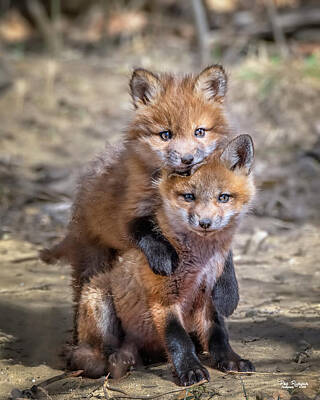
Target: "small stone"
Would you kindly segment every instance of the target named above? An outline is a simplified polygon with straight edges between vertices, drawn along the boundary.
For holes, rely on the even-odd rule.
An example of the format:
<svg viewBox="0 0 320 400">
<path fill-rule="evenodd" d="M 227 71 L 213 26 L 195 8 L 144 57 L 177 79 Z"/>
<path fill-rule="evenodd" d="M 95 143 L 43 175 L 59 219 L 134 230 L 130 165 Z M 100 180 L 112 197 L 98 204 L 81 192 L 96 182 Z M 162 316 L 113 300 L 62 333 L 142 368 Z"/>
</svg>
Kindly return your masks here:
<svg viewBox="0 0 320 400">
<path fill-rule="evenodd" d="M 311 348 L 310 348 L 303 351 L 301 351 L 295 354 L 294 359 L 295 362 L 299 364 L 308 362 L 310 357 L 311 357 L 312 352 Z"/>
<path fill-rule="evenodd" d="M 259 340 L 262 338 L 258 337 L 249 336 L 247 337 L 242 339 L 242 343 L 245 343 L 243 344 L 254 342 Z"/>
</svg>

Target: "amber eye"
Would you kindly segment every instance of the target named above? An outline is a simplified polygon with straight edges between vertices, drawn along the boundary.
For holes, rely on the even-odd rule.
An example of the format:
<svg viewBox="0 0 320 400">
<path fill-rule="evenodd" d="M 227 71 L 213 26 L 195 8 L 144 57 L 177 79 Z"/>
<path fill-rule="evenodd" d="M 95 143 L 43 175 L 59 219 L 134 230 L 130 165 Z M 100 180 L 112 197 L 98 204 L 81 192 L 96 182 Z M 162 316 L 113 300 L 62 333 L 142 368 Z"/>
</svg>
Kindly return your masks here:
<svg viewBox="0 0 320 400">
<path fill-rule="evenodd" d="M 203 137 L 205 136 L 206 130 L 203 128 L 197 128 L 194 133 L 195 136 L 198 137 Z"/>
<path fill-rule="evenodd" d="M 185 201 L 190 202 L 194 201 L 195 199 L 195 198 L 194 194 L 190 193 L 185 193 L 187 194 L 182 194 L 183 197 Z"/>
<path fill-rule="evenodd" d="M 231 196 L 229 194 L 223 193 L 219 195 L 218 200 L 219 202 L 223 203 L 227 203 L 229 200 Z"/>
<path fill-rule="evenodd" d="M 167 141 L 171 139 L 172 137 L 172 132 L 169 130 L 165 130 L 167 131 L 163 131 L 159 133 L 160 136 L 162 140 Z"/>
</svg>

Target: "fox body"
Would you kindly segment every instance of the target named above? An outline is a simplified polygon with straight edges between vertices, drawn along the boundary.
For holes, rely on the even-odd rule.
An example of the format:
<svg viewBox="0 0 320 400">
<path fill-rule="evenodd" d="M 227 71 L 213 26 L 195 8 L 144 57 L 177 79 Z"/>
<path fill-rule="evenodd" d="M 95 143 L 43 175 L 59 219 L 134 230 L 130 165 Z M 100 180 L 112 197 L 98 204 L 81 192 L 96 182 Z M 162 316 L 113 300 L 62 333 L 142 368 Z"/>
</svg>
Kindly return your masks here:
<svg viewBox="0 0 320 400">
<path fill-rule="evenodd" d="M 240 218 L 246 210 L 254 194 L 254 185 L 249 174 L 253 158 L 253 145 L 249 135 L 241 135 L 230 142 L 224 150 L 210 159 L 189 177 L 173 176 L 165 171 L 157 184 L 160 196 L 156 216 L 156 223 L 179 255 L 178 268 L 169 276 L 161 276 L 153 273 L 144 254 L 137 249 L 127 250 L 116 262 L 111 271 L 98 274 L 83 286 L 79 300 L 79 311 L 77 318 L 78 345 L 72 348 L 68 357 L 71 368 L 83 369 L 88 376 L 99 376 L 108 371 L 115 377 L 123 375 L 127 368 L 137 362 L 139 353 L 156 354 L 165 353 L 173 366 L 180 384 L 187 385 L 209 378 L 207 370 L 201 365 L 189 333 L 196 332 L 203 349 L 210 352 L 217 367 L 226 370 L 253 371 L 250 361 L 241 359 L 231 348 L 224 323 L 212 297 L 212 290 L 217 280 L 223 273 L 230 250 L 232 239 Z"/>
<path fill-rule="evenodd" d="M 88 281 L 95 273 L 109 268 L 117 252 L 136 246 L 144 252 L 151 268 L 157 274 L 170 275 L 178 264 L 178 254 L 154 223 L 154 215 L 159 205 L 158 189 L 152 183 L 161 169 L 181 174 L 189 174 L 213 152 L 218 151 L 231 132 L 225 117 L 223 103 L 227 87 L 227 78 L 222 66 L 215 65 L 205 69 L 197 76 L 190 75 L 179 77 L 169 74 L 157 75 L 142 69 L 135 70 L 130 83 L 131 93 L 136 112 L 123 143 L 115 147 L 111 147 L 99 158 L 93 162 L 88 172 L 82 177 L 73 209 L 73 214 L 66 237 L 57 245 L 51 249 L 42 251 L 42 260 L 50 262 L 63 258 L 72 264 L 75 283 L 75 298 L 76 302 L 83 283 Z M 232 256 L 230 256 L 228 282 L 237 289 L 237 284 L 233 269 Z M 236 289 L 232 306 L 225 310 L 225 314 L 230 314 L 236 306 L 238 298 Z M 227 308 L 222 300 L 220 308 Z"/>
</svg>

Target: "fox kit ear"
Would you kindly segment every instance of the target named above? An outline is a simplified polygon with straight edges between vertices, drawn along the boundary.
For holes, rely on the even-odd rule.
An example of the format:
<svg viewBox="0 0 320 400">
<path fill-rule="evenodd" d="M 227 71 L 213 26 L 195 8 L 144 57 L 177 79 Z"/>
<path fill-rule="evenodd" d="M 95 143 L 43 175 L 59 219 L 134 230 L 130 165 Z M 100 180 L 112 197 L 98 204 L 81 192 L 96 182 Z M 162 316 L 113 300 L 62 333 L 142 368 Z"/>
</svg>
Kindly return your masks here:
<svg viewBox="0 0 320 400">
<path fill-rule="evenodd" d="M 237 168 L 242 171 L 247 175 L 251 174 L 250 173 L 254 158 L 254 147 L 252 139 L 250 135 L 245 134 L 238 136 L 230 142 L 224 150 L 220 158 L 229 169 L 233 170 Z"/>
<path fill-rule="evenodd" d="M 160 93 L 161 89 L 161 83 L 159 79 L 156 75 L 151 72 L 144 69 L 139 68 L 134 70 L 130 82 L 130 86 L 131 94 L 133 101 L 135 107 L 137 108 L 142 105 L 145 105 L 152 102 L 156 96 Z"/>
<path fill-rule="evenodd" d="M 227 76 L 222 66 L 218 65 L 213 65 L 208 67 L 201 72 L 196 79 L 195 88 L 196 91 L 202 93 L 208 101 L 214 101 L 222 103 L 224 99 L 227 89 Z"/>
</svg>

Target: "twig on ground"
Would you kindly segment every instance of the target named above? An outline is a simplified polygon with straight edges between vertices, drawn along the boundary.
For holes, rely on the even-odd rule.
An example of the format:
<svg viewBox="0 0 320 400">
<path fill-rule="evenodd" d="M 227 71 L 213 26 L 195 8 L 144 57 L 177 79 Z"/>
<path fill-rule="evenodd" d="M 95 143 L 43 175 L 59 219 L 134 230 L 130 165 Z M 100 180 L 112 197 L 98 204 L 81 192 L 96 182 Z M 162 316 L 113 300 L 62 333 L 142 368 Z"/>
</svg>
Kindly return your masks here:
<svg viewBox="0 0 320 400">
<path fill-rule="evenodd" d="M 241 376 L 239 377 L 241 382 L 244 395 L 246 400 L 248 400 L 248 398 L 244 383 L 242 378 Z"/>
<path fill-rule="evenodd" d="M 30 256 L 26 257 L 16 258 L 11 260 L 12 263 L 21 263 L 29 261 L 39 260 L 39 256 L 37 255 L 33 256 Z"/>
<path fill-rule="evenodd" d="M 108 383 L 108 379 L 109 375 L 108 375 L 105 380 L 103 385 L 103 389 L 104 395 L 106 400 L 111 400 L 111 398 L 108 393 L 108 390 L 120 393 L 123 395 L 116 396 L 112 396 L 112 399 L 120 399 L 141 400 L 151 400 L 159 398 L 170 394 L 179 393 L 192 388 L 203 385 L 205 383 L 207 383 L 207 381 L 202 381 L 190 386 L 179 389 L 172 390 L 167 392 L 159 393 L 155 395 L 151 396 L 150 395 L 142 396 L 138 396 L 134 395 L 132 396 L 121 390 L 117 388 L 113 387 L 111 387 Z"/>
<path fill-rule="evenodd" d="M 282 376 L 280 375 L 289 376 L 313 376 L 317 377 L 320 375 L 317 373 L 308 372 L 310 373 L 292 372 L 255 372 L 257 371 L 251 372 L 245 372 L 231 371 L 227 371 L 229 372 L 225 372 L 229 375 L 271 375 Z"/>
<path fill-rule="evenodd" d="M 46 394 L 49 399 L 51 399 L 51 398 L 47 392 L 44 388 L 44 387 L 49 385 L 55 382 L 65 379 L 65 378 L 76 377 L 80 376 L 83 372 L 83 370 L 77 370 L 79 371 L 70 372 L 66 372 L 62 374 L 58 375 L 55 376 L 45 380 L 36 385 L 34 385 L 29 389 L 25 389 L 21 391 L 18 389 L 14 388 L 11 393 L 11 399 L 17 400 L 19 399 L 18 395 L 24 396 L 25 394 L 30 396 L 26 398 L 35 398 L 34 396 L 37 392 L 39 390 Z M 26 397 L 21 397 L 24 398 Z"/>
</svg>

